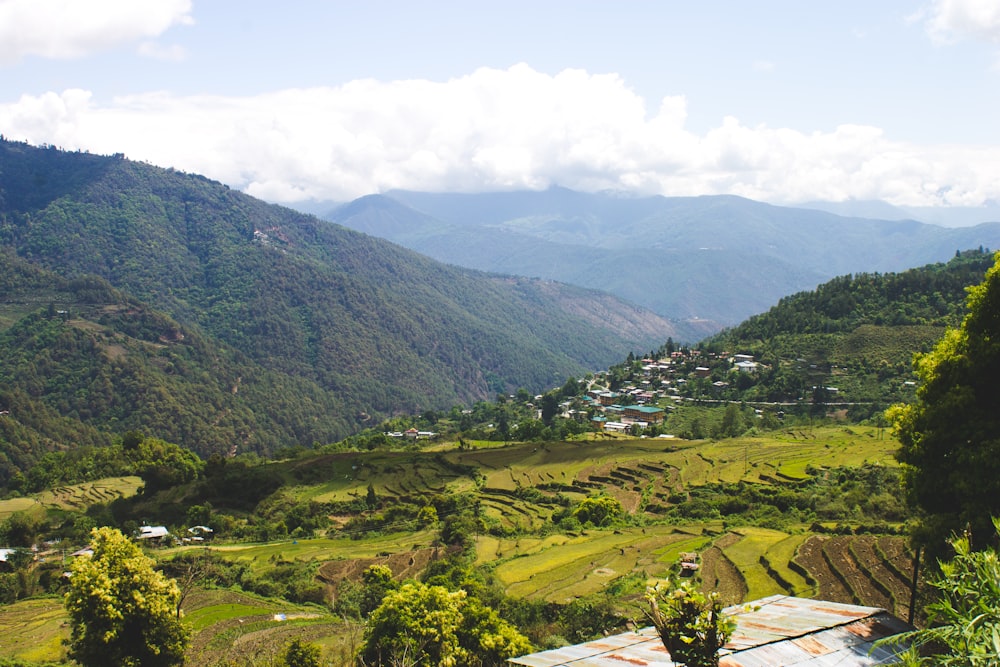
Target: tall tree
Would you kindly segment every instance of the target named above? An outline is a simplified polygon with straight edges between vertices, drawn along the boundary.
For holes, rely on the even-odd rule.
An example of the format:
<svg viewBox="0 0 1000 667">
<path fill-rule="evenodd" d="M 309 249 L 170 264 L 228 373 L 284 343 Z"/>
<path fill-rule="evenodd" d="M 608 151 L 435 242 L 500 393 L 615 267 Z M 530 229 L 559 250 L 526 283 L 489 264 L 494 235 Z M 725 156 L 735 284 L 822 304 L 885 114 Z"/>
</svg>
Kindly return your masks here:
<svg viewBox="0 0 1000 667">
<path fill-rule="evenodd" d="M 390 591 L 370 617 L 364 633 L 364 642 L 359 658 L 360 665 L 405 665 L 424 667 L 447 665 L 454 667 L 500 667 L 509 658 L 529 652 L 532 648 L 527 639 L 493 610 L 461 590 L 452 592 L 441 586 L 410 582 L 395 591 Z"/>
<path fill-rule="evenodd" d="M 189 631 L 174 614 L 180 593 L 177 583 L 153 569 L 153 561 L 119 531 L 111 527 L 95 528 L 91 533 L 93 556 L 78 558 L 71 567 L 70 585 L 65 601 L 71 624 L 70 657 L 85 667 L 167 667 L 183 664 Z"/>
<path fill-rule="evenodd" d="M 967 313 L 960 327 L 949 330 L 932 351 L 915 357 L 915 369 L 921 381 L 915 404 L 893 406 L 887 413 L 902 444 L 898 457 L 906 466 L 905 482 L 911 502 L 927 514 L 923 524 L 923 540 L 936 552 L 953 531 L 966 528 L 970 531 L 973 547 L 979 549 L 995 537 L 989 517 L 1000 515 L 1000 414 L 996 399 L 996 385 L 1000 372 L 1000 257 L 999 253 L 981 284 L 968 290 Z"/>
</svg>

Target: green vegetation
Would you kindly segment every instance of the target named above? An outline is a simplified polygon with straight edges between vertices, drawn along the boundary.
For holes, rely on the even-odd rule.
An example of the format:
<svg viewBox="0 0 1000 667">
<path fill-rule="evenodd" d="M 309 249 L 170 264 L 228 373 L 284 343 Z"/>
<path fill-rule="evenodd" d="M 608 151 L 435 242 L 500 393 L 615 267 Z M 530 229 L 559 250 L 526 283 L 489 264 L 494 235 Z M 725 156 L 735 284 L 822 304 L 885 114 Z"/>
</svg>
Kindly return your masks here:
<svg viewBox="0 0 1000 667">
<path fill-rule="evenodd" d="M 906 466 L 907 488 L 915 505 L 925 513 L 922 538 L 935 554 L 940 554 L 942 544 L 955 525 L 969 526 L 974 546 L 981 548 L 996 538 L 988 517 L 1000 515 L 1000 420 L 993 397 L 995 370 L 1000 368 L 1000 259 L 1000 254 L 982 283 L 969 290 L 966 315 L 960 327 L 950 329 L 932 351 L 917 358 L 915 367 L 921 381 L 916 403 L 896 406 L 889 413 L 902 444 L 899 457 Z"/>
<path fill-rule="evenodd" d="M 66 605 L 71 624 L 70 657 L 85 667 L 111 666 L 120 667 L 158 666 L 167 667 L 183 664 L 188 632 L 181 623 L 177 613 L 180 592 L 176 584 L 152 569 L 153 561 L 142 554 L 139 548 L 118 531 L 110 528 L 99 528 L 92 532 L 93 558 L 77 559 L 73 565 Z"/>
<path fill-rule="evenodd" d="M 780 402 L 799 401 L 842 404 L 856 420 L 876 416 L 893 402 L 908 400 L 913 397 L 911 363 L 913 352 L 930 350 L 947 328 L 961 320 L 965 289 L 978 283 L 992 262 L 992 255 L 981 250 L 958 253 L 950 262 L 892 274 L 854 274 L 835 279 L 812 290 L 783 298 L 775 307 L 701 343 L 701 350 L 751 354 L 759 365 L 757 371 L 733 376 L 728 367 L 720 368 L 718 362 L 710 363 L 712 374 L 691 391 L 701 391 L 704 397 L 732 400 Z M 711 381 L 730 381 L 725 389 L 711 389 Z"/>
<path fill-rule="evenodd" d="M 634 308 L 583 289 L 512 277 L 499 277 L 439 264 L 381 240 L 253 199 L 205 178 L 112 157 L 66 152 L 0 140 L 0 381 L 0 437 L 9 472 L 28 467 L 45 451 L 74 444 L 100 446 L 129 429 L 141 429 L 207 455 L 236 451 L 269 454 L 287 446 L 334 442 L 391 415 L 441 409 L 524 387 L 538 390 L 571 375 L 614 362 L 628 346 L 652 344 L 659 336 L 656 324 L 624 330 L 612 320 L 590 316 L 578 304 L 597 299 L 611 312 L 634 313 Z"/>
<path fill-rule="evenodd" d="M 936 595 L 926 609 L 930 615 L 928 627 L 890 638 L 892 642 L 900 642 L 911 647 L 906 664 L 973 667 L 995 665 L 1000 653 L 1000 558 L 995 547 L 974 552 L 970 538 L 953 536 L 950 543 L 954 551 L 954 558 L 940 564 L 940 573 L 929 581 Z M 1000 520 L 993 519 L 995 536 L 1000 537 Z"/>
<path fill-rule="evenodd" d="M 5 166 L 0 186 L 0 439 L 0 543 L 11 548 L 0 567 L 0 660 L 65 662 L 67 645 L 79 663 L 114 662 L 151 647 L 111 645 L 117 640 L 149 638 L 164 650 L 142 664 L 250 665 L 378 662 L 406 656 L 427 664 L 499 663 L 516 653 L 590 639 L 628 626 L 648 586 L 683 580 L 681 601 L 731 604 L 778 592 L 876 606 L 906 615 L 915 558 L 906 542 L 916 499 L 926 528 L 994 512 L 990 386 L 995 354 L 997 268 L 970 294 L 970 315 L 934 348 L 934 340 L 958 322 L 962 291 L 989 262 L 984 252 L 961 253 L 950 263 L 896 275 L 849 275 L 692 348 L 672 342 L 596 373 L 585 373 L 610 343 L 562 312 L 548 285 L 463 272 L 413 257 L 375 241 L 232 193 L 206 180 L 110 158 L 66 154 L 0 141 Z M 887 430 L 881 407 L 914 398 L 920 402 L 895 413 L 904 450 Z M 109 594 L 128 571 L 146 595 Z M 129 541 L 150 524 L 168 529 L 162 538 Z M 148 631 L 114 624 L 134 617 L 149 619 Z M 704 630 L 698 609 L 683 607 L 680 615 Z M 94 538 L 95 558 L 70 556 Z M 443 633 L 431 638 L 429 616 L 441 618 Z M 907 355 L 927 349 L 913 375 Z M 159 275 L 164 262 L 180 268 L 178 275 Z M 970 521 L 974 548 L 982 526 Z"/>
<path fill-rule="evenodd" d="M 672 661 L 680 662 L 689 667 L 717 667 L 719 663 L 718 651 L 728 640 L 735 628 L 735 623 L 722 614 L 722 605 L 716 593 L 703 594 L 687 581 L 674 583 L 666 587 L 652 587 L 647 590 L 646 598 L 649 608 L 645 614 L 655 628 Z"/>
<path fill-rule="evenodd" d="M 375 665 L 406 663 L 421 667 L 434 667 L 439 665 L 500 667 L 509 658 L 530 652 L 532 646 L 516 629 L 497 615 L 495 611 L 485 606 L 462 590 L 451 592 L 441 586 L 429 586 L 416 582 L 404 584 L 399 590 L 389 592 L 366 625 L 364 641 L 360 656 L 362 664 Z"/>
</svg>

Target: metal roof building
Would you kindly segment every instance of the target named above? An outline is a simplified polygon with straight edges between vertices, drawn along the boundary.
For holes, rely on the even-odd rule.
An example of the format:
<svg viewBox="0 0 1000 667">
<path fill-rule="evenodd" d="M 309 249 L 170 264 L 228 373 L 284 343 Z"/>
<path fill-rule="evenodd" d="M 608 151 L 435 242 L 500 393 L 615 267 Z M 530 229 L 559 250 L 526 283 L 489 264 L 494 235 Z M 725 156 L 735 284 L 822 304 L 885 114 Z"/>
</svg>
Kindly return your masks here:
<svg viewBox="0 0 1000 667">
<path fill-rule="evenodd" d="M 892 646 L 873 648 L 874 641 L 912 628 L 883 609 L 777 595 L 725 609 L 727 613 L 736 620 L 736 629 L 726 646 L 720 650 L 720 667 L 780 667 L 791 666 L 814 667 L 862 667 L 899 664 L 898 653 L 904 648 Z M 529 667 L 619 667 L 626 665 L 641 667 L 675 667 L 653 627 L 649 627 L 589 642 L 510 659 L 511 664 Z"/>
</svg>

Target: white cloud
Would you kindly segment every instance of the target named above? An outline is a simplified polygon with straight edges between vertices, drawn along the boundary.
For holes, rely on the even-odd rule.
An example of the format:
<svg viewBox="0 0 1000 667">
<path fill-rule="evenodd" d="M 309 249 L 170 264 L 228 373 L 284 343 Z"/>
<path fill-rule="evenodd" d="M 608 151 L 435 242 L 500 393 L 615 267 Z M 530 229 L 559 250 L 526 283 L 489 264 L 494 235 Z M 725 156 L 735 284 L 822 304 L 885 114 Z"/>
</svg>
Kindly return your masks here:
<svg viewBox="0 0 1000 667">
<path fill-rule="evenodd" d="M 192 23 L 190 0 L 0 0 L 0 65 L 10 65 L 29 55 L 55 59 L 68 59 L 81 57 L 122 44 L 158 36 L 174 25 Z"/>
<path fill-rule="evenodd" d="M 465 191 L 544 187 L 553 184 L 584 190 L 623 189 L 670 195 L 737 194 L 769 201 L 884 199 L 898 205 L 977 204 L 1000 195 L 1000 147 L 915 145 L 891 140 L 878 128 L 848 124 L 824 132 L 804 133 L 791 128 L 749 127 L 732 117 L 701 135 L 686 128 L 687 100 L 682 96 L 665 98 L 654 111 L 617 75 L 595 75 L 576 69 L 549 76 L 522 64 L 506 70 L 485 69 L 446 82 L 358 80 L 336 88 L 291 89 L 250 97 L 189 96 L 152 93 L 119 98 L 108 104 L 97 104 L 86 90 L 30 96 L 0 106 L 0 130 L 6 137 L 108 154 L 122 152 L 132 158 L 207 175 L 268 200 L 347 199 L 392 188 Z"/>
<path fill-rule="evenodd" d="M 183 47 L 175 44 L 165 45 L 152 41 L 145 41 L 140 44 L 137 51 L 139 55 L 156 60 L 171 62 L 179 62 L 184 60 L 187 54 Z"/>
<path fill-rule="evenodd" d="M 968 37 L 994 43 L 1000 43 L 1000 4 L 994 0 L 934 0 L 927 13 L 926 27 L 933 39 L 944 42 L 950 42 L 964 37 Z"/>
</svg>

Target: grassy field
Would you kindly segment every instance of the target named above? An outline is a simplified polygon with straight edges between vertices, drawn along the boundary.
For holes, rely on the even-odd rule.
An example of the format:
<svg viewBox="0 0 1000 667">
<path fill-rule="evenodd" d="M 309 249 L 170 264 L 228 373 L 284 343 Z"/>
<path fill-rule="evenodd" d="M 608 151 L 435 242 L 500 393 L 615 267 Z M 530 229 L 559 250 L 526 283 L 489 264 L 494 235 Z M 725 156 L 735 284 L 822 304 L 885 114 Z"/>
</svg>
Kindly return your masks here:
<svg viewBox="0 0 1000 667">
<path fill-rule="evenodd" d="M 185 546 L 155 551 L 157 558 L 169 558 L 178 553 L 187 551 L 208 550 L 222 554 L 230 559 L 250 562 L 255 570 L 266 569 L 278 561 L 323 562 L 384 557 L 393 554 L 410 552 L 429 547 L 436 539 L 436 535 L 430 530 L 416 532 L 404 532 L 367 538 L 362 540 L 353 540 L 347 537 L 288 540 L 265 543 L 224 544 L 204 546 Z"/>
</svg>

